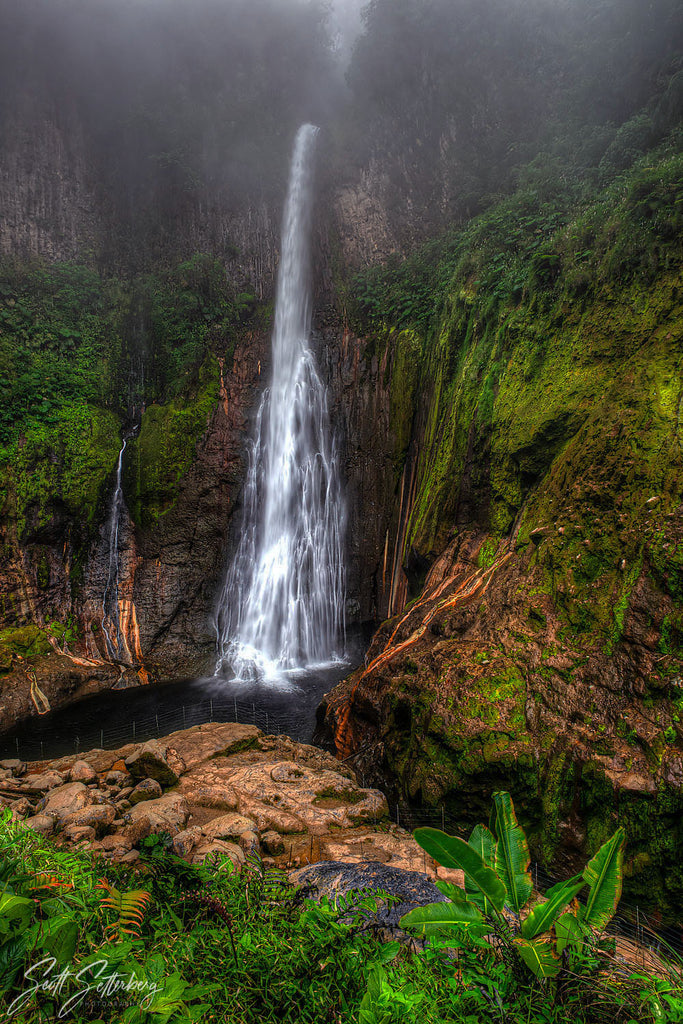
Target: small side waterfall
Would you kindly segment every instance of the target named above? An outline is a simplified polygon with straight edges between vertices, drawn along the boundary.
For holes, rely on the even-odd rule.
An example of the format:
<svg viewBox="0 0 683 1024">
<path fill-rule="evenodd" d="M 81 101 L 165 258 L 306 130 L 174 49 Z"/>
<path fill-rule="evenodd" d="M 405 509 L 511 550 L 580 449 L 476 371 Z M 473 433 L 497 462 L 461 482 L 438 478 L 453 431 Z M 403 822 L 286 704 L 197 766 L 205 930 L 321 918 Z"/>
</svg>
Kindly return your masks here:
<svg viewBox="0 0 683 1024">
<path fill-rule="evenodd" d="M 108 523 L 108 555 L 107 578 L 102 601 L 102 628 L 108 656 L 113 659 L 127 661 L 131 658 L 121 631 L 119 604 L 119 556 L 118 545 L 121 514 L 123 503 L 122 477 L 123 457 L 130 435 L 124 437 L 117 464 L 114 489 L 111 502 Z"/>
<path fill-rule="evenodd" d="M 325 387 L 319 378 L 310 346 L 311 313 L 309 255 L 311 221 L 313 148 L 318 128 L 304 124 L 297 133 L 283 223 L 282 246 L 272 344 L 273 365 L 271 385 L 263 394 L 250 446 L 240 544 L 220 596 L 216 623 L 218 643 L 217 675 L 231 673 L 239 679 L 278 678 L 283 671 L 329 662 L 339 656 L 344 634 L 345 573 L 343 556 L 344 506 L 340 486 L 336 446 L 330 430 Z"/>
</svg>

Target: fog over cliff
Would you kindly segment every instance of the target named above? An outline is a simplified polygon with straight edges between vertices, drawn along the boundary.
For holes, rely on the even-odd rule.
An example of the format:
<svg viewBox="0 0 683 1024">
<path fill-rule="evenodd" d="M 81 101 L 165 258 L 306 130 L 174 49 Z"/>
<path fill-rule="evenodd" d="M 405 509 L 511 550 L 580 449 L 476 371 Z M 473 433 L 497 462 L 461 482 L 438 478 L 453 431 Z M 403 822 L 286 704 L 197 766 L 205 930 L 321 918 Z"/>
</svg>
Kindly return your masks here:
<svg viewBox="0 0 683 1024">
<path fill-rule="evenodd" d="M 433 0 L 339 0 L 331 6 L 319 0 L 107 0 L 0 0 L 0 130 L 5 162 L 11 161 L 29 121 L 35 123 L 32 146 L 56 132 L 67 149 L 79 135 L 83 172 L 116 221 L 115 233 L 140 232 L 141 221 L 173 221 L 198 204 L 238 205 L 247 197 L 281 203 L 288 150 L 298 124 L 311 120 L 327 131 L 326 172 L 335 180 L 351 180 L 373 161 L 385 177 L 391 204 L 412 210 L 413 230 L 423 235 L 483 207 L 486 197 L 510 186 L 512 171 L 542 150 L 571 165 L 598 162 L 616 128 L 643 104 L 681 50 L 683 18 L 677 1 L 595 0 Z M 581 138 L 565 143 L 568 111 Z"/>
</svg>

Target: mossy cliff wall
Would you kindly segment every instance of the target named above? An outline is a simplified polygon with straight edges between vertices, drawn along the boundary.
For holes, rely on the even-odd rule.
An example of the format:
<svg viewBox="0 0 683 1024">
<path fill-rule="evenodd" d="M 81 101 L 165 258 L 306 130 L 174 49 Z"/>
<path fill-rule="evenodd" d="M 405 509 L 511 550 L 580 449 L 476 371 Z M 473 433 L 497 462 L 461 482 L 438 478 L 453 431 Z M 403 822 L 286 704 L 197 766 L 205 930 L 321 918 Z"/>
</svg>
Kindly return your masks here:
<svg viewBox="0 0 683 1024">
<path fill-rule="evenodd" d="M 0 720 L 5 725 L 37 708 L 30 688 L 33 677 L 52 706 L 101 686 L 145 682 L 149 674 L 174 675 L 197 670 L 210 663 L 215 641 L 211 628 L 213 599 L 223 573 L 230 519 L 242 478 L 244 438 L 252 405 L 257 398 L 269 328 L 270 306 L 235 288 L 218 260 L 202 254 L 144 277 L 100 274 L 84 264 L 7 260 L 0 269 L 0 353 L 11 371 L 3 380 L 0 419 L 0 534 L 2 538 L 0 621 L 3 683 Z M 103 634 L 104 597 L 110 569 L 111 513 L 117 464 L 124 438 L 123 499 L 118 531 L 118 607 L 123 646 L 116 669 Z"/>
<path fill-rule="evenodd" d="M 653 895 L 667 910 L 683 908 L 683 879 L 678 861 L 683 805 L 683 434 L 683 253 L 680 233 L 683 162 L 669 152 L 636 169 L 591 202 L 566 208 L 520 192 L 433 252 L 416 257 L 412 264 L 360 279 L 361 312 L 388 352 L 396 478 L 395 511 L 410 479 L 408 508 L 397 518 L 404 608 L 376 633 L 365 667 L 330 694 L 326 715 L 341 757 L 355 753 L 365 775 L 393 780 L 397 795 L 437 806 L 443 803 L 466 824 L 482 818 L 492 788 L 509 788 L 518 799 L 534 835 L 536 852 L 549 861 L 579 862 L 619 820 L 628 831 L 631 892 Z"/>
</svg>

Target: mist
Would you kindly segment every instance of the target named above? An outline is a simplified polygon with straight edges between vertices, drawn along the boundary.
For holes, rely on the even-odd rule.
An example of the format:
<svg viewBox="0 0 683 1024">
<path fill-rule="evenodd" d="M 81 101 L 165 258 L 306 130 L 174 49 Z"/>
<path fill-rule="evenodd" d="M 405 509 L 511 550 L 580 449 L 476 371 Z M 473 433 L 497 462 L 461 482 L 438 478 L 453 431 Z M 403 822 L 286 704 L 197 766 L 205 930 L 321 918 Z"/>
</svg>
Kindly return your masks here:
<svg viewBox="0 0 683 1024">
<path fill-rule="evenodd" d="M 473 214 L 490 195 L 510 187 L 516 169 L 558 145 L 557 119 L 569 117 L 580 127 L 580 144 L 566 146 L 569 161 L 599 162 L 619 126 L 641 108 L 659 82 L 665 83 L 683 46 L 683 17 L 678 0 L 608 0 L 369 0 L 196 0 L 51 0 L 0 0 L 0 130 L 11 139 L 19 112 L 31 109 L 37 125 L 45 121 L 83 134 L 91 166 L 121 234 L 137 232 L 142 219 L 167 227 L 201 203 L 235 207 L 262 199 L 276 206 L 282 199 L 287 156 L 298 124 L 310 120 L 326 130 L 324 157 L 329 183 L 352 181 L 372 160 L 383 167 L 397 214 L 407 202 L 413 211 L 411 233 L 429 233 L 452 219 Z"/>
</svg>

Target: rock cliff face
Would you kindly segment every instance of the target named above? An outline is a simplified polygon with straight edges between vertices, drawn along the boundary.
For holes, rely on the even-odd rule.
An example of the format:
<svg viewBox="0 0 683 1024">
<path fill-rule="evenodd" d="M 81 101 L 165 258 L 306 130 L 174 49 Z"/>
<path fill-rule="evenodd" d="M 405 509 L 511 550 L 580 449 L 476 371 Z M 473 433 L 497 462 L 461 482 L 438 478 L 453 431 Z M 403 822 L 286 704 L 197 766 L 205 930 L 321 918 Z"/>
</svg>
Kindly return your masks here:
<svg viewBox="0 0 683 1024">
<path fill-rule="evenodd" d="M 375 635 L 364 666 L 329 694 L 323 711 L 339 757 L 352 757 L 368 778 L 393 784 L 395 795 L 437 807 L 444 804 L 467 825 L 481 819 L 492 789 L 510 789 L 523 809 L 538 854 L 570 871 L 619 822 L 628 832 L 631 893 L 653 897 L 668 910 L 683 906 L 683 884 L 676 853 L 683 796 L 682 755 L 683 661 L 680 565 L 683 518 L 683 451 L 680 438 L 682 313 L 679 246 L 674 242 L 647 277 L 632 276 L 618 267 L 608 283 L 583 275 L 577 294 L 571 276 L 540 288 L 529 278 L 523 292 L 498 301 L 482 287 L 468 255 L 454 271 L 441 316 L 428 334 L 386 329 L 375 341 L 391 369 L 389 432 L 395 439 L 401 474 L 393 498 L 389 548 L 398 550 L 390 616 Z M 623 235 L 652 259 L 652 240 L 633 224 L 627 207 L 620 211 Z M 566 265 L 570 227 L 543 258 Z"/>
<path fill-rule="evenodd" d="M 128 443 L 124 468 L 124 497 L 119 526 L 118 558 L 119 621 L 124 643 L 124 660 L 158 676 L 190 673 L 208 667 L 216 640 L 211 631 L 211 611 L 227 555 L 230 518 L 239 493 L 243 470 L 243 451 L 249 416 L 260 382 L 260 366 L 266 344 L 265 336 L 257 333 L 238 344 L 227 370 L 212 359 L 207 375 L 208 400 L 204 404 L 204 420 L 195 438 L 188 434 L 188 467 L 169 495 L 150 475 L 163 466 L 163 431 L 174 426 L 165 419 L 148 424 L 144 415 L 139 437 Z M 77 545 L 80 538 L 68 516 L 48 515 L 46 527 L 29 536 L 23 543 L 6 543 L 3 582 L 8 627 L 24 618 L 47 628 L 52 619 L 74 620 L 78 627 L 72 635 L 52 637 L 57 647 L 66 642 L 76 654 L 98 663 L 110 660 L 102 630 L 104 592 L 107 585 L 111 526 L 109 505 L 114 482 L 111 477 L 99 507 L 100 525 L 85 551 Z M 5 634 L 7 657 L 22 660 L 21 629 Z M 75 586 L 74 561 L 82 559 L 80 586 Z M 15 688 L 17 676 L 5 676 L 3 690 Z M 150 458 L 147 442 L 156 450 Z M 36 652 L 25 649 L 24 658 Z M 150 503 L 154 494 L 158 507 Z"/>
<path fill-rule="evenodd" d="M 211 622 L 213 600 L 228 556 L 230 519 L 241 485 L 245 436 L 253 403 L 264 379 L 268 348 L 267 311 L 256 326 L 215 336 L 195 384 L 171 400 L 156 401 L 141 412 L 129 405 L 127 418 L 101 406 L 121 408 L 120 370 L 114 365 L 123 335 L 132 337 L 127 374 L 142 379 L 155 370 L 148 340 L 125 290 L 141 271 L 196 253 L 220 252 L 229 289 L 264 307 L 272 298 L 277 263 L 280 212 L 278 195 L 263 196 L 257 188 L 237 198 L 215 184 L 174 191 L 161 174 L 149 187 L 149 222 L 136 222 L 126 239 L 121 189 L 113 196 L 91 128 L 84 119 L 84 105 L 50 99 L 35 83 L 13 93 L 13 103 L 1 112 L 3 144 L 0 160 L 0 256 L 41 270 L 40 259 L 60 268 L 66 261 L 107 267 L 118 275 L 120 320 L 104 327 L 113 358 L 101 367 L 100 403 L 77 400 L 57 428 L 18 437 L 19 458 L 3 460 L 0 531 L 2 539 L 0 633 L 4 693 L 24 691 L 24 673 L 38 656 L 48 660 L 52 647 L 94 663 L 88 686 L 109 685 L 120 673 L 106 665 L 110 658 L 102 629 L 103 597 L 107 585 L 114 476 L 122 438 L 136 421 L 140 429 L 128 442 L 123 469 L 123 503 L 119 525 L 119 612 L 123 661 L 142 668 L 142 677 L 188 673 L 209 666 L 213 649 Z M 86 689 L 74 685 L 68 668 L 60 691 L 58 659 L 42 672 L 52 705 Z M 27 309 L 22 329 L 40 331 Z M 28 644 L 21 631 L 26 626 L 38 627 Z M 15 322 L 0 331 L 11 339 Z M 9 313 L 14 312 L 16 298 L 7 296 Z"/>
</svg>

